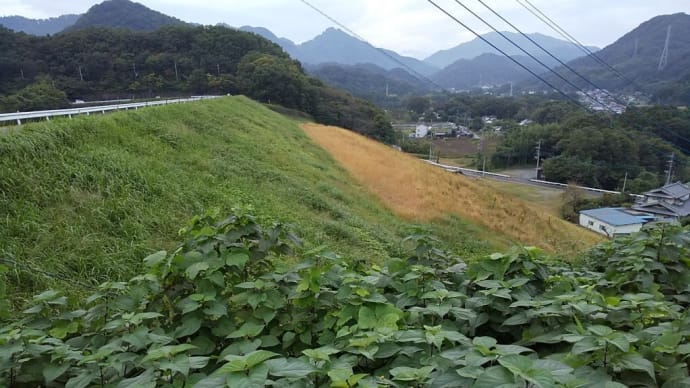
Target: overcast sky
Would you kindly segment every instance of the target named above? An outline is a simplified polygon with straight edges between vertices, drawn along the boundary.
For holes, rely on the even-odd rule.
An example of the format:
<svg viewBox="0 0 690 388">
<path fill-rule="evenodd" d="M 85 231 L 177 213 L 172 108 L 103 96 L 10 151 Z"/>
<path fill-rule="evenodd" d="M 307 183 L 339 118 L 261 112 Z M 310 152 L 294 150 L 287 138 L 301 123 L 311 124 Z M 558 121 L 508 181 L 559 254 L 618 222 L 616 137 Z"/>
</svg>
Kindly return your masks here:
<svg viewBox="0 0 690 388">
<path fill-rule="evenodd" d="M 345 25 L 375 46 L 391 49 L 401 54 L 423 58 L 441 49 L 447 49 L 465 41 L 471 40 L 474 36 L 424 0 L 307 0 L 312 4 Z M 299 43 L 310 39 L 334 24 L 299 0 L 138 0 L 143 4 L 153 9 L 189 22 L 205 24 L 226 23 L 236 27 L 247 25 L 266 27 L 279 36 L 288 38 Z M 657 15 L 681 12 L 690 13 L 690 0 L 529 0 L 584 44 L 604 47 L 645 21 Z M 100 0 L 0 0 L 0 16 L 19 15 L 32 18 L 46 18 L 68 13 L 82 13 Z M 538 32 L 557 37 L 556 33 L 533 16 L 515 0 L 483 0 L 524 32 Z M 490 30 L 452 0 L 434 0 L 440 5 L 481 34 Z M 461 0 L 464 4 L 476 11 L 500 30 L 511 29 L 475 0 Z"/>
</svg>

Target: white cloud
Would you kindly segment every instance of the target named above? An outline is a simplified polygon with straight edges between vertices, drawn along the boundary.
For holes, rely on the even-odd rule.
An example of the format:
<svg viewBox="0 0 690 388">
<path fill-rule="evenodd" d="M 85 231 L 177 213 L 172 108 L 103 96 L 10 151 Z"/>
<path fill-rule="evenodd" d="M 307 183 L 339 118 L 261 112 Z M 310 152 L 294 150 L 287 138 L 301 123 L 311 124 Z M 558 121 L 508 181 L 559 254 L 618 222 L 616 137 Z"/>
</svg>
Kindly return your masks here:
<svg viewBox="0 0 690 388">
<path fill-rule="evenodd" d="M 475 37 L 424 0 L 307 0 L 375 45 L 394 50 L 405 55 L 424 57 L 440 49 L 449 48 Z M 276 34 L 298 42 L 309 40 L 334 24 L 298 0 L 139 0 L 143 5 L 186 21 L 207 24 L 225 23 L 235 26 L 249 25 L 266 27 Z M 529 0 L 584 43 L 602 46 L 608 45 L 641 23 L 656 15 L 680 12 L 690 12 L 690 0 Z M 6 15 L 17 14 L 34 18 L 43 18 L 68 13 L 82 13 L 99 0 L 56 1 L 52 0 L 0 0 L 0 13 Z M 520 6 L 516 0 L 482 0 L 525 32 L 541 32 L 555 37 L 555 33 Z M 465 11 L 453 0 L 433 0 L 481 34 L 490 30 Z M 501 30 L 511 29 L 489 12 L 476 0 L 461 0 L 465 4 Z"/>
</svg>

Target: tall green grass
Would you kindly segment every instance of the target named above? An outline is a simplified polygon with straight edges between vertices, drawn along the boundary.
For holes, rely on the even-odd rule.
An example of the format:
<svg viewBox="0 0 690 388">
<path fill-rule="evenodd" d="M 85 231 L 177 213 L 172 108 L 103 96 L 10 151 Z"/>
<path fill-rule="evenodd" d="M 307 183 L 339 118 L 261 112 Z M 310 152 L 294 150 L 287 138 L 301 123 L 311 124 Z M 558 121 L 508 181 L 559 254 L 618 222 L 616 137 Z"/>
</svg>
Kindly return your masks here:
<svg viewBox="0 0 690 388">
<path fill-rule="evenodd" d="M 153 251 L 173 248 L 178 240 L 177 232 L 189 218 L 212 208 L 226 211 L 235 206 L 251 207 L 266 222 L 276 219 L 294 224 L 298 234 L 313 245 L 325 244 L 335 251 L 351 256 L 374 261 L 395 254 L 401 237 L 407 234 L 409 225 L 395 216 L 365 189 L 359 186 L 321 149 L 312 143 L 293 120 L 280 115 L 244 97 L 230 97 L 217 100 L 29 124 L 0 135 L 0 257 L 17 261 L 4 276 L 11 298 L 18 304 L 26 296 L 49 287 L 79 292 L 76 282 L 57 281 L 26 268 L 38 268 L 66 278 L 93 284 L 109 280 L 125 279 L 139 269 L 141 259 Z M 473 240 L 473 227 L 458 220 L 448 219 L 430 227 L 447 239 L 450 246 L 469 255 L 487 252 L 489 246 Z"/>
</svg>

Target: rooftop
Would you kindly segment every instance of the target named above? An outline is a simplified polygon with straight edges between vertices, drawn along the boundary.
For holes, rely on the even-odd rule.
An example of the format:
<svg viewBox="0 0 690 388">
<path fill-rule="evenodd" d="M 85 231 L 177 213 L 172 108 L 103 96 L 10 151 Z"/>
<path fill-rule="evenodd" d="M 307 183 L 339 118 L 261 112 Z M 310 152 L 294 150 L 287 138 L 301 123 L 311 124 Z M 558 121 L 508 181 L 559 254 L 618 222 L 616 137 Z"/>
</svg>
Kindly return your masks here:
<svg viewBox="0 0 690 388">
<path fill-rule="evenodd" d="M 654 219 L 653 215 L 645 213 L 624 208 L 597 208 L 599 209 L 582 210 L 580 213 L 613 226 L 620 226 L 636 224 L 649 222 Z"/>
<path fill-rule="evenodd" d="M 672 198 L 676 199 L 690 194 L 690 188 L 680 182 L 675 182 L 677 183 L 672 183 L 657 189 L 652 190 L 644 194 L 646 195 L 659 196 Z"/>
</svg>

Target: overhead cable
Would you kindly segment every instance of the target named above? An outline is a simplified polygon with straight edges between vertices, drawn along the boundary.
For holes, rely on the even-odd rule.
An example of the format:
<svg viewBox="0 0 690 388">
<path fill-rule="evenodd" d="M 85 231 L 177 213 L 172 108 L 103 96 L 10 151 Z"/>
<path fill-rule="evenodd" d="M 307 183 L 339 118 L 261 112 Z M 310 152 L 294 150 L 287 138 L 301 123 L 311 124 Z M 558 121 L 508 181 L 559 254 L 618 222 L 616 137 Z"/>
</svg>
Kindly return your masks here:
<svg viewBox="0 0 690 388">
<path fill-rule="evenodd" d="M 503 50 L 498 47 L 464 23 L 440 6 L 434 0 L 426 0 L 440 11 L 456 22 L 458 24 L 473 34 L 478 38 L 496 50 L 510 60 L 550 87 L 554 90 L 586 111 L 591 113 L 590 109 L 558 88 L 542 77 L 509 55 Z"/>
<path fill-rule="evenodd" d="M 569 85 L 582 93 L 590 99 L 590 100 L 599 104 L 607 110 L 612 111 L 606 104 L 588 93 L 554 70 L 521 46 L 515 42 L 502 32 L 497 29 L 491 24 L 460 1 L 459 0 L 455 0 L 455 2 L 487 26 L 497 33 L 503 38 L 526 55 L 537 63 Z"/>
</svg>

